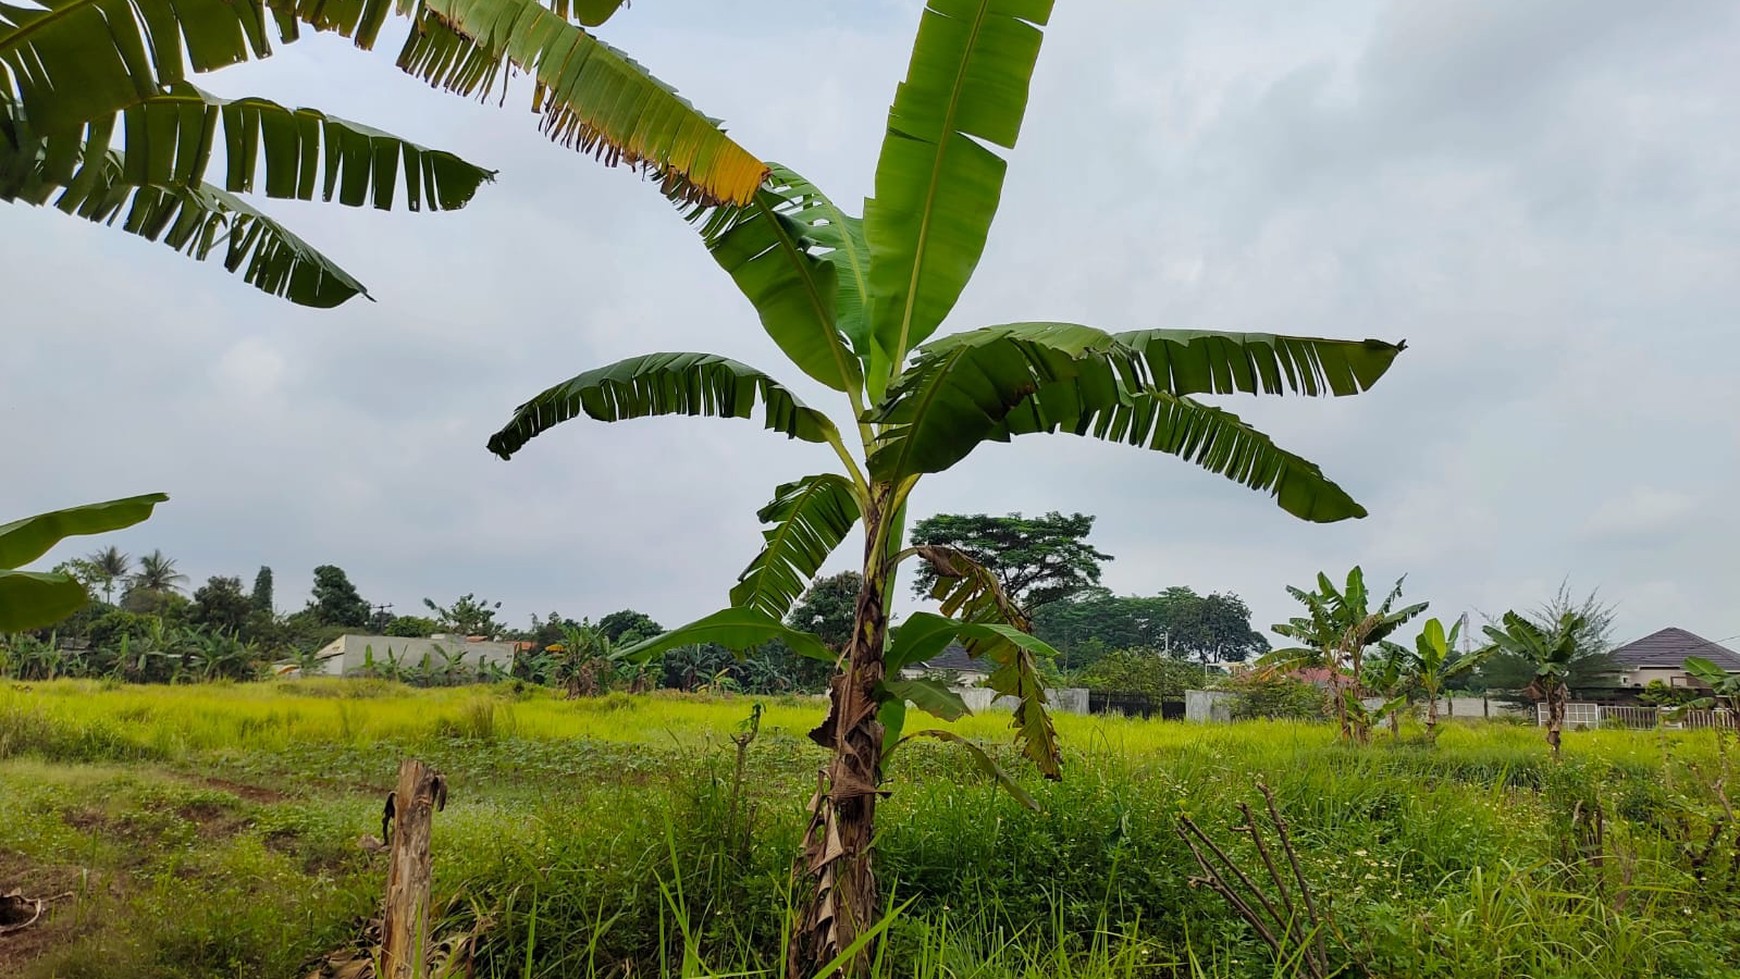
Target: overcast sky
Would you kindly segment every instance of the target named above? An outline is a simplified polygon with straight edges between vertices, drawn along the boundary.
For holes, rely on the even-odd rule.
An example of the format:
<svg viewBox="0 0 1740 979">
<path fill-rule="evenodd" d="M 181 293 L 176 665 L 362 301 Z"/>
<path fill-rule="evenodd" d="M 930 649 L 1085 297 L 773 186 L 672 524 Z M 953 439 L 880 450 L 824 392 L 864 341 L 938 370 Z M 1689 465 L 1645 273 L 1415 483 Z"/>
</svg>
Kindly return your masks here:
<svg viewBox="0 0 1740 979">
<path fill-rule="evenodd" d="M 1116 329 L 1198 327 L 1408 341 L 1409 349 L 1373 393 L 1340 401 L 1228 399 L 1230 406 L 1321 466 L 1372 511 L 1365 521 L 1304 525 L 1263 498 L 1166 456 L 1060 436 L 992 446 L 919 488 L 913 513 L 1080 511 L 1098 515 L 1094 543 L 1116 556 L 1105 582 L 1119 592 L 1151 593 L 1174 584 L 1241 594 L 1261 628 L 1294 613 L 1282 586 L 1358 564 L 1444 615 L 1538 605 L 1564 580 L 1618 603 L 1621 641 L 1673 624 L 1714 640 L 1740 633 L 1740 8 L 1706 0 L 1465 0 L 1451 5 L 1399 1 L 1297 3 L 1062 2 L 1052 21 L 989 249 L 945 330 L 1050 318 Z M 166 248 L 42 210 L 0 209 L 0 270 L 6 289 L 2 516 L 154 490 L 173 496 L 153 520 L 112 539 L 134 553 L 161 547 L 195 578 L 275 568 L 281 610 L 301 608 L 315 564 L 340 564 L 367 598 L 405 612 L 470 590 L 501 601 L 512 625 L 553 609 L 577 617 L 634 606 L 670 626 L 715 610 L 760 541 L 754 515 L 778 483 L 831 466 L 829 451 L 729 420 L 571 421 L 504 464 L 483 447 L 519 401 L 581 370 L 651 349 L 716 351 L 770 370 L 822 408 L 840 405 L 784 362 L 733 285 L 651 185 L 543 141 L 518 87 L 504 109 L 434 92 L 393 69 L 396 36 L 371 55 L 322 37 L 202 80 L 222 96 L 262 95 L 380 126 L 501 171 L 464 212 L 419 215 L 273 202 L 267 207 L 363 281 L 377 299 L 326 312 L 290 306 Z M 751 151 L 799 169 L 848 207 L 868 194 L 886 113 L 921 7 L 913 0 L 640 0 L 601 31 L 716 117 Z M 41 565 L 97 546 L 80 539 Z"/>
</svg>

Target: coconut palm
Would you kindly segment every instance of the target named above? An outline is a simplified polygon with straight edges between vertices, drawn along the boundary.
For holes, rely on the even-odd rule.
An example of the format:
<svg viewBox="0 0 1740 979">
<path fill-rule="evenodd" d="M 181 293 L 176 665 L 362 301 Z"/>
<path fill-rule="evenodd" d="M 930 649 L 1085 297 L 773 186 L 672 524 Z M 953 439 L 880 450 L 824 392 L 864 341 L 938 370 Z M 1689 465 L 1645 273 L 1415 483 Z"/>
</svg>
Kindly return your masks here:
<svg viewBox="0 0 1740 979">
<path fill-rule="evenodd" d="M 180 584 L 189 581 L 188 576 L 177 570 L 176 561 L 157 549 L 139 558 L 138 569 L 129 580 L 129 590 L 159 594 L 180 592 Z"/>
<path fill-rule="evenodd" d="M 1426 602 L 1397 608 L 1404 579 L 1399 579 L 1380 604 L 1373 610 L 1361 567 L 1356 566 L 1348 573 L 1344 587 L 1339 590 L 1325 574 L 1319 573 L 1316 590 L 1308 591 L 1288 585 L 1287 592 L 1306 607 L 1307 614 L 1270 627 L 1273 632 L 1300 642 L 1303 646 L 1275 650 L 1258 661 L 1270 668 L 1319 667 L 1329 669 L 1332 698 L 1336 704 L 1342 738 L 1363 743 L 1369 739 L 1369 718 L 1361 711 L 1349 711 L 1349 704 L 1360 702 L 1365 648 L 1383 642 L 1392 632 L 1428 608 Z"/>
<path fill-rule="evenodd" d="M 711 353 L 653 353 L 585 371 L 532 397 L 488 443 L 504 459 L 553 426 L 581 415 L 608 422 L 662 414 L 754 418 L 778 434 L 829 448 L 839 467 L 785 482 L 762 511 L 764 544 L 731 591 L 731 607 L 629 649 L 637 657 L 706 642 L 741 649 L 774 639 L 835 667 L 829 714 L 810 737 L 832 753 L 812 804 L 800 865 L 811 886 L 790 947 L 789 971 L 809 975 L 851 947 L 846 969 L 862 969 L 878 906 L 871 847 L 885 764 L 903 736 L 909 706 L 947 718 L 967 712 L 959 696 L 933 680 L 900 678 L 900 670 L 958 641 L 991 666 L 989 686 L 1018 700 L 1013 727 L 1024 754 L 1047 778 L 1061 776 L 1061 758 L 1036 664 L 1053 650 L 1027 632 L 1028 622 L 990 572 L 949 547 L 903 547 L 907 502 L 923 477 L 957 465 L 981 444 L 1037 433 L 1067 433 L 1169 453 L 1276 498 L 1285 511 L 1314 522 L 1362 516 L 1365 510 L 1313 465 L 1200 395 L 1352 395 L 1368 389 L 1390 366 L 1401 344 L 1157 329 L 1117 332 L 1060 322 L 1010 323 L 936 336 L 983 252 L 1006 172 L 1003 153 L 1017 141 L 1049 1 L 931 0 L 922 15 L 906 79 L 896 90 L 870 200 L 859 218 L 789 167 L 772 165 L 769 180 L 744 205 L 690 209 L 705 246 L 753 305 L 768 335 L 798 370 L 840 395 L 840 422 L 803 402 L 771 373 Z M 856 528 L 863 532 L 853 634 L 840 653 L 782 621 L 824 561 Z M 889 605 L 895 569 L 909 559 L 935 569 L 941 613 L 916 612 L 890 630 Z"/>
<path fill-rule="evenodd" d="M 47 512 L 0 526 L 0 634 L 47 627 L 73 613 L 90 600 L 85 587 L 72 575 L 60 572 L 32 572 L 20 570 L 23 565 L 35 560 L 66 537 L 103 533 L 128 527 L 147 519 L 156 505 L 169 499 L 164 494 L 151 494 Z"/>
<path fill-rule="evenodd" d="M 398 56 L 399 68 L 433 85 L 463 95 L 487 96 L 516 69 L 533 75 L 541 127 L 551 138 L 611 163 L 638 166 L 658 177 L 667 193 L 689 202 L 746 202 L 762 181 L 766 167 L 645 69 L 587 31 L 622 7 L 624 0 L 369 0 L 339 4 L 307 0 L 239 0 L 223 3 L 172 4 L 161 0 L 24 0 L 0 7 L 0 200 L 54 206 L 71 215 L 119 227 L 197 258 L 217 257 L 258 289 L 310 306 L 332 306 L 367 292 L 359 281 L 239 194 L 389 208 L 445 210 L 462 207 L 493 173 L 459 158 L 313 109 L 288 107 L 260 98 L 225 99 L 194 86 L 189 76 L 270 55 L 272 42 L 291 43 L 306 29 L 337 32 L 368 50 L 392 15 L 409 18 L 411 30 Z M 214 144 L 223 146 L 221 177 L 212 173 Z"/>
<path fill-rule="evenodd" d="M 1547 741 L 1555 758 L 1560 755 L 1561 737 L 1569 691 L 1566 681 L 1571 674 L 1580 652 L 1579 637 L 1587 625 L 1583 615 L 1567 611 L 1548 626 L 1540 625 L 1513 611 L 1507 611 L 1502 617 L 1500 626 L 1486 625 L 1483 630 L 1490 641 L 1484 651 L 1489 654 L 1502 652 L 1516 657 L 1533 666 L 1533 677 L 1524 691 L 1532 700 L 1545 703 L 1548 712 Z"/>
<path fill-rule="evenodd" d="M 130 574 L 132 566 L 132 558 L 117 547 L 111 545 L 87 555 L 86 562 L 91 572 L 101 583 L 104 593 L 105 604 L 113 604 L 113 589 L 115 581 L 124 579 Z"/>
</svg>

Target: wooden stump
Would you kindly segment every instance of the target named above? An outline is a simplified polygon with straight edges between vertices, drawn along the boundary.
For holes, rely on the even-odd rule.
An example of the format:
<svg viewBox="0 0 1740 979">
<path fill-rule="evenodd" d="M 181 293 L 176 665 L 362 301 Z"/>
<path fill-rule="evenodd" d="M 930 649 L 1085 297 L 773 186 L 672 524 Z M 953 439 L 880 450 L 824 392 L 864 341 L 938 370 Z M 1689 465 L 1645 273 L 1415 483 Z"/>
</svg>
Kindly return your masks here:
<svg viewBox="0 0 1740 979">
<path fill-rule="evenodd" d="M 391 829 L 388 883 L 382 929 L 381 976 L 385 979 L 425 979 L 429 956 L 429 913 L 432 866 L 430 848 L 433 813 L 445 807 L 446 785 L 443 775 L 416 759 L 405 759 L 399 769 L 397 787 L 387 802 Z"/>
</svg>

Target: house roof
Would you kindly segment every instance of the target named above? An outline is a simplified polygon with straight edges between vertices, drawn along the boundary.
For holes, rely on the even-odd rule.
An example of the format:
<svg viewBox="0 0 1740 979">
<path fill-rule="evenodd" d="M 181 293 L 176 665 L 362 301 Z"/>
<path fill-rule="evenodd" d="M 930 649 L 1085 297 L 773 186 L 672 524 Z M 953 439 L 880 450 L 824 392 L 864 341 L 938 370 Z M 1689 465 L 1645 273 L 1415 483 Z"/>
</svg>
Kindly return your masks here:
<svg viewBox="0 0 1740 979">
<path fill-rule="evenodd" d="M 975 673 L 988 674 L 989 670 L 983 661 L 970 658 L 965 648 L 958 644 L 950 644 L 943 652 L 927 660 L 912 665 L 925 671 L 950 671 L 962 673 Z"/>
<path fill-rule="evenodd" d="M 1611 652 L 1614 663 L 1621 668 L 1660 667 L 1680 668 L 1687 656 L 1698 656 L 1713 662 L 1727 672 L 1740 672 L 1740 654 L 1682 629 L 1668 627 L 1617 648 Z"/>
</svg>

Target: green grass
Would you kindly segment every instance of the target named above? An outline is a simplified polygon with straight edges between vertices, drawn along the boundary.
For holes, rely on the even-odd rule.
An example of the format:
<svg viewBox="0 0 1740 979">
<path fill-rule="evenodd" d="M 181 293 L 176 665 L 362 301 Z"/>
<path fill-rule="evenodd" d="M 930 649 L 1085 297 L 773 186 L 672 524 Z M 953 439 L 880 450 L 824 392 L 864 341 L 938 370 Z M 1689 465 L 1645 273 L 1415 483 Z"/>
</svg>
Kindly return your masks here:
<svg viewBox="0 0 1740 979">
<path fill-rule="evenodd" d="M 451 802 L 435 823 L 436 890 L 443 936 L 475 933 L 480 977 L 658 974 L 775 974 L 791 895 L 790 865 L 822 753 L 802 736 L 823 714 L 819 700 L 771 699 L 738 777 L 732 742 L 754 699 L 616 695 L 569 703 L 535 688 L 412 689 L 376 682 L 312 682 L 163 688 L 72 682 L 0 686 L 0 885 L 63 898 L 27 945 L 0 946 L 0 974 L 34 976 L 305 976 L 313 959 L 357 939 L 379 896 L 386 868 L 355 841 L 379 830 L 381 802 L 402 756 L 418 755 L 450 776 Z M 1043 806 L 1026 811 L 946 744 L 911 744 L 897 757 L 880 824 L 879 873 L 899 912 L 891 917 L 877 968 L 885 976 L 1291 976 L 1216 894 L 1188 883 L 1197 868 L 1174 827 L 1187 812 L 1253 871 L 1254 853 L 1228 829 L 1259 778 L 1273 787 L 1294 832 L 1305 874 L 1333 912 L 1332 958 L 1359 976 L 1740 976 L 1740 854 L 1730 826 L 1704 851 L 1720 816 L 1711 733 L 1569 732 L 1563 763 L 1549 762 L 1537 729 L 1502 724 L 1450 723 L 1435 749 L 1409 738 L 1356 751 L 1337 745 L 1329 726 L 1271 723 L 1208 727 L 1124 719 L 1058 717 L 1069 769 L 1064 783 L 1039 781 L 1008 747 L 1009 715 L 988 713 L 949 726 L 991 746 Z M 1589 845 L 1585 815 L 1601 811 L 1601 847 Z"/>
</svg>

